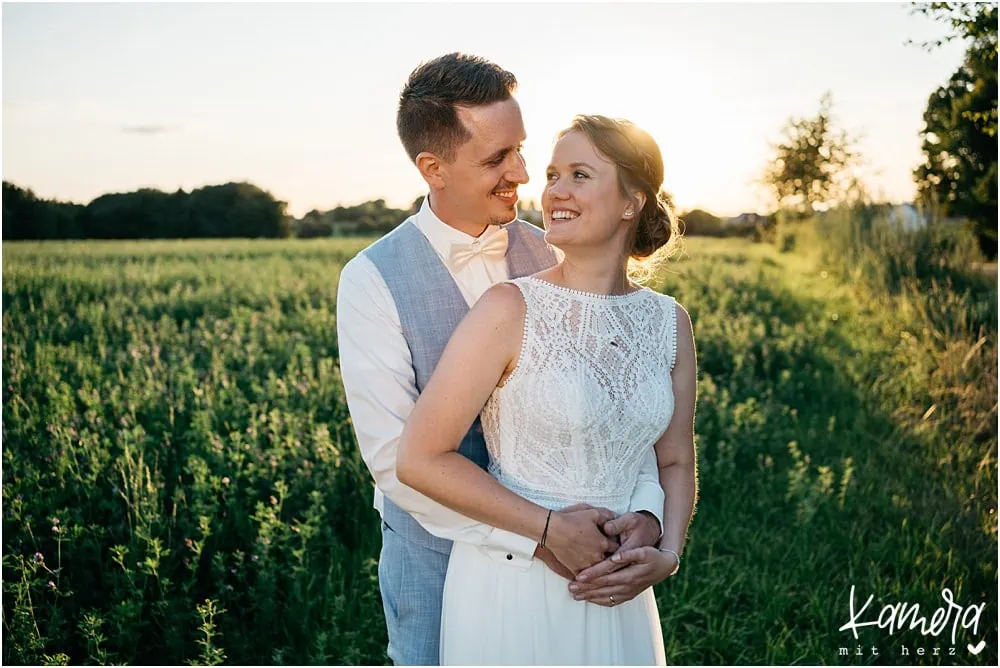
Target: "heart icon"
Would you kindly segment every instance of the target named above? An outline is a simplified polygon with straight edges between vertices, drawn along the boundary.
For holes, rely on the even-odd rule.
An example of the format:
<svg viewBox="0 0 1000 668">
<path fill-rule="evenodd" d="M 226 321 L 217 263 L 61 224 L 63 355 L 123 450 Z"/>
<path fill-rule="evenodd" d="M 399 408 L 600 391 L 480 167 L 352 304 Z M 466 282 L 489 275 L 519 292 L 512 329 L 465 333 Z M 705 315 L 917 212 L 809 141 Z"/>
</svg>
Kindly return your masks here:
<svg viewBox="0 0 1000 668">
<path fill-rule="evenodd" d="M 974 655 L 978 655 L 985 647 L 985 640 L 981 640 L 976 646 L 971 645 L 967 645 L 967 649 Z"/>
</svg>

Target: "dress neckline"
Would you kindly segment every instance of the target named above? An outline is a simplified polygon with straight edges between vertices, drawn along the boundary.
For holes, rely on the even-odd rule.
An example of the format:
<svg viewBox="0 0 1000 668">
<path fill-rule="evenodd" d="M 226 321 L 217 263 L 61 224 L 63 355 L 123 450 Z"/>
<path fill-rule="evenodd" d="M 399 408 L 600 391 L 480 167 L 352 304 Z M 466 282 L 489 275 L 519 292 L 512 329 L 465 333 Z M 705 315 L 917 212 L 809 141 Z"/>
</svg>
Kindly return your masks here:
<svg viewBox="0 0 1000 668">
<path fill-rule="evenodd" d="M 619 295 L 607 295 L 596 293 L 583 291 L 559 285 L 535 276 L 527 276 L 526 278 L 549 288 L 581 297 L 594 301 L 614 303 L 628 301 L 650 292 L 649 288 L 643 287 L 631 292 Z"/>
</svg>

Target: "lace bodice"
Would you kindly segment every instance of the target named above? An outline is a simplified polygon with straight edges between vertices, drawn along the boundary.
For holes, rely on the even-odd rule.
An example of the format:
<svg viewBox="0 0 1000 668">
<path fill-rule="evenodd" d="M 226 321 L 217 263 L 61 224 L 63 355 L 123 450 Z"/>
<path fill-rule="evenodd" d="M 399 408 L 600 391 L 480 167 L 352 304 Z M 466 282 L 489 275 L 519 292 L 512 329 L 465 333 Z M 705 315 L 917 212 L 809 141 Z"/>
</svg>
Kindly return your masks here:
<svg viewBox="0 0 1000 668">
<path fill-rule="evenodd" d="M 493 392 L 482 411 L 482 425 L 490 457 L 489 472 L 511 491 L 552 510 L 583 502 L 606 507 L 619 514 L 627 511 L 643 459 L 668 426 L 675 407 L 670 373 L 676 357 L 676 318 L 674 298 L 645 289 L 619 296 L 605 296 L 571 290 L 530 276 L 509 281 L 519 288 L 526 304 L 522 346 L 516 368 L 504 384 Z"/>
</svg>

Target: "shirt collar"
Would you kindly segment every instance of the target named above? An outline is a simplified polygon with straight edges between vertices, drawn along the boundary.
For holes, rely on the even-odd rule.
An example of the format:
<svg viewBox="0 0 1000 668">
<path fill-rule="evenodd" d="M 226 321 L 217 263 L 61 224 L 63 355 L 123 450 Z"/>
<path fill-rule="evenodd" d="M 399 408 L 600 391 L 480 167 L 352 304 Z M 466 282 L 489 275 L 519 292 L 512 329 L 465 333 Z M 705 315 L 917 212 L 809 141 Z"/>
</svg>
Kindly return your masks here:
<svg viewBox="0 0 1000 668">
<path fill-rule="evenodd" d="M 425 196 L 423 202 L 414 222 L 417 227 L 423 233 L 437 253 L 443 258 L 447 258 L 450 254 L 451 244 L 458 244 L 468 245 L 478 238 L 481 241 L 485 241 L 500 230 L 504 226 L 489 225 L 480 237 L 473 237 L 445 223 L 435 214 L 430 205 L 429 196 Z"/>
</svg>

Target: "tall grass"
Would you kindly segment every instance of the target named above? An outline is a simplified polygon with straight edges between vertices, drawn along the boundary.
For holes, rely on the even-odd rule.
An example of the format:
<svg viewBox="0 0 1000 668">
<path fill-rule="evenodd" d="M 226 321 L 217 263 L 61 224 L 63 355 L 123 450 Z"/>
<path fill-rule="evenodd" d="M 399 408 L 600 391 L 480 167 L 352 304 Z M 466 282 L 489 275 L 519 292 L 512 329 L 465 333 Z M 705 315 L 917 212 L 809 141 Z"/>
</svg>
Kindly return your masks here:
<svg viewBox="0 0 1000 668">
<path fill-rule="evenodd" d="M 371 482 L 354 443 L 338 370 L 334 304 L 340 267 L 364 242 L 169 242 L 138 244 L 4 245 L 4 663 L 353 663 L 380 658 L 384 645 L 374 559 L 379 545 L 371 512 Z"/>
<path fill-rule="evenodd" d="M 812 221 L 822 260 L 855 286 L 864 301 L 892 315 L 892 330 L 870 340 L 875 343 L 892 342 L 888 361 L 874 378 L 875 396 L 897 405 L 894 413 L 901 428 L 925 438 L 925 454 L 939 465 L 938 471 L 950 491 L 969 510 L 978 513 L 984 530 L 996 536 L 997 518 L 981 500 L 995 494 L 997 483 L 997 274 L 981 271 L 983 260 L 972 232 L 960 226 L 938 224 L 907 232 L 892 224 L 875 206 L 841 210 Z"/>
<path fill-rule="evenodd" d="M 339 270 L 365 241 L 307 241 L 4 244 L 3 273 L 3 658 L 5 663 L 385 664 L 385 633 L 375 565 L 380 545 L 370 479 L 357 451 L 339 377 L 334 302 Z M 837 263 L 804 235 L 820 234 L 805 226 L 792 254 L 742 240 L 688 239 L 686 255 L 653 283 L 686 305 L 695 324 L 700 370 L 697 424 L 701 498 L 680 574 L 655 588 L 671 664 L 996 664 L 996 642 L 974 657 L 965 641 L 996 636 L 996 328 L 966 294 L 936 275 L 935 300 L 916 301 L 922 294 L 908 278 L 895 293 L 851 278 L 854 265 Z M 851 585 L 882 603 L 919 602 L 923 611 L 942 606 L 941 589 L 948 586 L 961 604 L 988 603 L 978 629 L 960 630 L 957 639 L 864 628 L 858 641 L 844 631 Z M 880 655 L 841 657 L 839 648 L 878 645 Z"/>
</svg>

